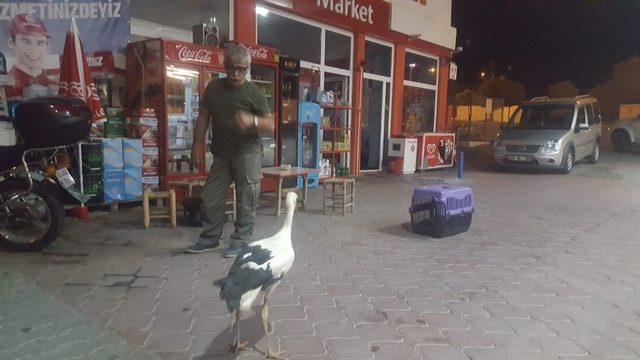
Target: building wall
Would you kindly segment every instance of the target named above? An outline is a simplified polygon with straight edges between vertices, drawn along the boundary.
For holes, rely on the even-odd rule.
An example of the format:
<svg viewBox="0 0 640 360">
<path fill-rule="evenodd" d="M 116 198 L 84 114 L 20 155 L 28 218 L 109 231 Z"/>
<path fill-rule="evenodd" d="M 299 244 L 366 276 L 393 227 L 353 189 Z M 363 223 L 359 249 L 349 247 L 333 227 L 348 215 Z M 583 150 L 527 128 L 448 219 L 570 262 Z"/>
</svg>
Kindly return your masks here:
<svg viewBox="0 0 640 360">
<path fill-rule="evenodd" d="M 409 35 L 421 34 L 419 39 L 451 49 L 455 49 L 456 33 L 456 29 L 451 26 L 452 0 L 430 0 L 424 5 L 419 2 L 411 0 L 387 0 L 392 6 L 391 29 Z"/>
<path fill-rule="evenodd" d="M 451 10 L 451 0 L 431 0 L 425 5 L 409 0 L 383 0 L 391 4 L 390 30 L 379 32 L 373 36 L 394 43 L 393 90 L 391 124 L 391 136 L 401 135 L 403 116 L 404 61 L 407 48 L 437 57 L 439 61 L 439 70 L 436 111 L 436 131 L 445 131 L 447 127 L 447 95 L 449 64 L 455 44 L 455 29 L 450 26 Z M 273 5 L 284 10 L 305 18 L 305 14 L 295 12 L 287 5 L 291 0 L 235 0 L 233 4 L 233 26 L 234 40 L 247 44 L 256 44 L 256 21 L 255 8 L 257 4 Z M 352 120 L 352 127 L 357 130 L 361 119 L 361 109 L 358 108 L 362 90 L 359 85 L 362 79 L 361 62 L 364 58 L 364 33 L 349 28 L 338 22 L 339 16 L 328 19 L 313 19 L 354 32 L 353 77 L 353 93 L 351 97 L 354 108 Z M 357 173 L 359 159 L 358 154 L 359 134 L 355 134 L 352 143 L 354 150 L 352 154 L 352 172 Z M 410 35 L 422 34 L 417 38 Z"/>
</svg>

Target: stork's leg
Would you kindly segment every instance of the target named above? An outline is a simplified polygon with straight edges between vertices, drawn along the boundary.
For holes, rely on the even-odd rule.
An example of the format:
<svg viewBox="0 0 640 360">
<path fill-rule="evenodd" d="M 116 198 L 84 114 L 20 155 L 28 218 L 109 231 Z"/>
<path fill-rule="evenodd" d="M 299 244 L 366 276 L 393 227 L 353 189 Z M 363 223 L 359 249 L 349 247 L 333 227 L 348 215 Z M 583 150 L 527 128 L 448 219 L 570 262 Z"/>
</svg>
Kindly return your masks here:
<svg viewBox="0 0 640 360">
<path fill-rule="evenodd" d="M 240 340 L 240 313 L 241 312 L 237 311 L 234 323 L 235 327 L 236 334 L 236 338 L 234 344 L 230 345 L 231 351 L 236 353 L 237 354 L 241 353 L 240 352 L 240 351 L 245 350 L 248 343 L 248 342 L 241 343 Z"/>
<path fill-rule="evenodd" d="M 265 294 L 263 300 L 261 311 L 261 315 L 263 328 L 265 333 L 266 345 L 267 349 L 266 350 L 265 358 L 272 359 L 283 359 L 282 356 L 285 351 L 273 352 L 271 351 L 268 331 L 268 327 L 269 309 L 267 303 L 268 299 L 267 294 Z"/>
</svg>

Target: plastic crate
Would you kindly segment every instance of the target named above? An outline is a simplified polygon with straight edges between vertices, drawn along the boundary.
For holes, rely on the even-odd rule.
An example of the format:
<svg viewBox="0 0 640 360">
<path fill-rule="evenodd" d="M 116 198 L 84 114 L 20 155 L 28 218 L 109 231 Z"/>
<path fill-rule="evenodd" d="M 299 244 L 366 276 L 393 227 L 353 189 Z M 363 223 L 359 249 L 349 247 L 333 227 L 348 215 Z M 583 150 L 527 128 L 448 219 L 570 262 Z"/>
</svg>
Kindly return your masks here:
<svg viewBox="0 0 640 360">
<path fill-rule="evenodd" d="M 471 189 L 467 187 L 451 185 L 435 185 L 415 189 L 412 198 L 412 203 L 409 210 L 411 217 L 411 225 L 414 232 L 439 238 L 453 235 L 467 231 L 470 227 L 474 210 L 473 205 L 473 197 Z"/>
</svg>

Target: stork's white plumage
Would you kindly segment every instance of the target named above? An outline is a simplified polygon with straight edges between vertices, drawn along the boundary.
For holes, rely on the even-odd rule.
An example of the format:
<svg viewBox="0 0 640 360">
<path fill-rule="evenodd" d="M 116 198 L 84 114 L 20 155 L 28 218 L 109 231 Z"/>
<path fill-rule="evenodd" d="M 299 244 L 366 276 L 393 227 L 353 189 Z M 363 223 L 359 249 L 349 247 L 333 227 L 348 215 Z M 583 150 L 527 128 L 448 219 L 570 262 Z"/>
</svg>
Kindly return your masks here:
<svg viewBox="0 0 640 360">
<path fill-rule="evenodd" d="M 246 245 L 238 255 L 234 263 L 225 278 L 214 282 L 215 285 L 220 287 L 220 298 L 226 301 L 228 311 L 231 313 L 235 312 L 236 341 L 232 347 L 235 352 L 242 350 L 246 344 L 239 341 L 239 322 L 242 312 L 248 311 L 260 294 L 265 293 L 261 313 L 263 326 L 267 340 L 267 348 L 266 357 L 278 359 L 281 353 L 272 353 L 269 347 L 267 322 L 268 318 L 268 296 L 292 267 L 294 260 L 294 252 L 291 240 L 291 231 L 297 196 L 296 192 L 289 192 L 285 201 L 287 211 L 283 226 L 275 235 Z"/>
</svg>

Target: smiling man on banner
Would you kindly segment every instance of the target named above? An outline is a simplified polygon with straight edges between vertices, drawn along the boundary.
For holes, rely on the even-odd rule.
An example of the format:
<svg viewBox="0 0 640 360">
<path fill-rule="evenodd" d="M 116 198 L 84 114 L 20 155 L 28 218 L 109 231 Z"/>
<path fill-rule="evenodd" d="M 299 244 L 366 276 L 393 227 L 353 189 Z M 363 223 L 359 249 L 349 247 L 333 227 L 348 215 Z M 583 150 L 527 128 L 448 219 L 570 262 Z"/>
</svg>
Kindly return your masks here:
<svg viewBox="0 0 640 360">
<path fill-rule="evenodd" d="M 44 59 L 48 52 L 49 40 L 51 37 L 42 21 L 30 14 L 17 14 L 12 19 L 9 25 L 9 46 L 15 54 L 16 58 L 16 62 L 8 73 L 13 79 L 13 85 L 7 87 L 7 96 L 8 100 L 23 100 L 38 96 L 49 95 L 55 94 L 55 83 L 46 76 L 44 72 Z"/>
</svg>

